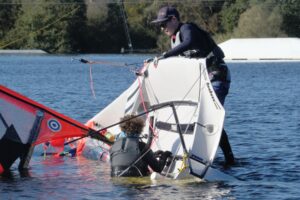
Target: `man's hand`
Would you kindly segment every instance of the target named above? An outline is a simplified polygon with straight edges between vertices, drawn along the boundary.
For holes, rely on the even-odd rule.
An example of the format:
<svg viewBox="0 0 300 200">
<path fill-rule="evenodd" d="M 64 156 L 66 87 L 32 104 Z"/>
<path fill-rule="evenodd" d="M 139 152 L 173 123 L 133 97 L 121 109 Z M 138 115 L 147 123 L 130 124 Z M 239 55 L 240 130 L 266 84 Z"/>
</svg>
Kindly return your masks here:
<svg viewBox="0 0 300 200">
<path fill-rule="evenodd" d="M 156 68 L 158 65 L 159 60 L 160 60 L 164 58 L 163 54 L 162 56 L 156 56 L 153 60 L 154 67 Z"/>
<path fill-rule="evenodd" d="M 165 151 L 163 154 L 166 158 L 171 156 L 172 154 L 173 153 L 169 151 Z"/>
<path fill-rule="evenodd" d="M 145 60 L 144 59 L 144 63 L 149 63 L 153 61 L 155 59 L 153 58 L 149 58 Z"/>
<path fill-rule="evenodd" d="M 155 152 L 154 151 L 154 156 L 157 158 L 161 157 L 164 152 L 160 150 L 159 150 Z"/>
<path fill-rule="evenodd" d="M 154 67 L 157 68 L 159 59 L 157 58 L 159 57 L 155 57 L 153 60 Z"/>
</svg>

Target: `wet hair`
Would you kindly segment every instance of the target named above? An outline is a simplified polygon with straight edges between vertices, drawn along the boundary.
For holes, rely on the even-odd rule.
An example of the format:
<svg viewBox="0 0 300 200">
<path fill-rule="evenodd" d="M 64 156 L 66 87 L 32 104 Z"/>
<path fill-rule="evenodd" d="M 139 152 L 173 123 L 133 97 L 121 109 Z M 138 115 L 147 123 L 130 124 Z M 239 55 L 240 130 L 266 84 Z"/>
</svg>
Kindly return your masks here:
<svg viewBox="0 0 300 200">
<path fill-rule="evenodd" d="M 144 120 L 138 117 L 134 118 L 136 116 L 134 115 L 127 115 L 120 119 L 122 120 L 120 121 L 129 120 L 120 124 L 120 127 L 122 131 L 129 135 L 132 134 L 141 134 L 145 125 Z M 133 119 L 131 119 L 132 117 Z"/>
</svg>

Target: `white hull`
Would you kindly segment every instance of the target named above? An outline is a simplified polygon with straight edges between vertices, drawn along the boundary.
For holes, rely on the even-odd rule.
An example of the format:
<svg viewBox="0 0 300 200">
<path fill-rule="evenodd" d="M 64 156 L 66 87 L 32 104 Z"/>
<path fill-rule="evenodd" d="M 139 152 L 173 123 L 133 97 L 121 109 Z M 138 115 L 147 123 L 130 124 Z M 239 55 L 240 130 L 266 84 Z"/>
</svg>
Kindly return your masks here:
<svg viewBox="0 0 300 200">
<path fill-rule="evenodd" d="M 154 151 L 158 150 L 169 151 L 178 157 L 161 173 L 174 179 L 179 179 L 187 177 L 191 174 L 200 178 L 210 180 L 217 179 L 222 173 L 210 167 L 215 157 L 223 127 L 225 112 L 214 92 L 209 79 L 204 59 L 192 59 L 175 57 L 159 61 L 157 68 L 151 63 L 144 66 L 145 73 L 137 78 L 135 82 L 115 100 L 103 110 L 91 119 L 87 124 L 94 124 L 93 128 L 98 129 L 109 126 L 119 121 L 121 117 L 127 114 L 140 114 L 156 107 L 163 107 L 143 116 L 146 122 L 143 135 L 154 129 L 155 136 L 151 148 Z M 116 126 L 107 130 L 114 134 L 118 134 L 121 130 Z M 149 122 L 153 118 L 153 124 Z M 152 179 L 158 176 L 152 175 Z"/>
</svg>

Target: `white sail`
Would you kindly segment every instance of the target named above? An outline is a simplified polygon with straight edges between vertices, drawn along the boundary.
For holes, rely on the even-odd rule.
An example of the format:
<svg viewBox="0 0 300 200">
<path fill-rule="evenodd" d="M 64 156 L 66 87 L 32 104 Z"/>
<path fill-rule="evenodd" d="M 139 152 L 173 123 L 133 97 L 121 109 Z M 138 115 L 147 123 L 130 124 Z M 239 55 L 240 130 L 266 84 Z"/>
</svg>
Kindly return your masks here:
<svg viewBox="0 0 300 200">
<path fill-rule="evenodd" d="M 215 179 L 217 174 L 223 174 L 217 170 L 211 168 L 214 159 L 216 154 L 220 139 L 224 121 L 225 113 L 224 109 L 218 100 L 211 85 L 206 68 L 206 63 L 204 59 L 194 59 L 179 57 L 174 57 L 166 59 L 160 60 L 156 68 L 153 63 L 146 64 L 134 83 L 114 101 L 89 121 L 100 126 L 97 128 L 108 126 L 117 122 L 126 114 L 139 114 L 154 109 L 154 111 L 144 115 L 146 126 L 143 134 L 149 134 L 149 130 L 154 130 L 154 138 L 151 147 L 152 151 L 161 150 L 166 151 L 171 151 L 175 156 L 170 165 L 164 169 L 163 174 L 168 177 L 176 179 L 183 178 L 191 175 L 209 180 L 211 176 Z M 119 126 L 109 128 L 109 132 L 117 135 L 120 131 Z M 154 174 L 151 178 L 157 178 Z M 150 118 L 154 121 L 150 123 Z"/>
</svg>

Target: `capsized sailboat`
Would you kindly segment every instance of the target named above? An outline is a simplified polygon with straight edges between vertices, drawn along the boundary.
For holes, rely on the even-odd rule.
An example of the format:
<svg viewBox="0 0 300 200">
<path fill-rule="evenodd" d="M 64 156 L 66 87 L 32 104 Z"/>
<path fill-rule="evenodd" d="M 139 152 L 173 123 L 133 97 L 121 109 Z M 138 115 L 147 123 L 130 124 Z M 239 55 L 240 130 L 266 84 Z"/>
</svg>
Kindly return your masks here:
<svg viewBox="0 0 300 200">
<path fill-rule="evenodd" d="M 142 135 L 146 135 L 152 140 L 150 148 L 154 151 L 160 150 L 165 151 L 171 151 L 174 158 L 170 161 L 161 174 L 153 173 L 150 178 L 156 179 L 162 176 L 174 179 L 179 179 L 193 176 L 201 179 L 210 180 L 231 180 L 231 177 L 212 167 L 219 143 L 223 126 L 225 113 L 224 109 L 218 100 L 210 82 L 206 67 L 206 63 L 205 59 L 195 59 L 180 57 L 174 57 L 166 59 L 160 60 L 157 67 L 152 62 L 146 63 L 139 73 L 137 73 L 137 78 L 132 85 L 110 104 L 86 123 L 93 129 L 101 129 L 119 121 L 121 117 L 129 114 L 138 115 L 145 112 L 144 118 L 146 126 Z M 107 160 L 107 147 L 101 148 L 103 142 L 88 138 L 80 151 L 85 155 L 89 156 L 94 153 L 98 159 L 102 159 L 105 152 L 105 160 Z M 107 129 L 107 132 L 116 135 L 121 132 L 119 126 L 114 126 Z"/>
<path fill-rule="evenodd" d="M 58 143 L 63 147 L 64 146 L 65 138 L 80 137 L 93 134 L 97 134 L 101 140 L 106 141 L 105 137 L 86 126 L 45 106 L 34 101 L 20 94 L 1 85 L 0 86 L 0 174 L 9 170 L 13 163 L 18 159 L 20 159 L 19 165 L 19 169 L 27 169 L 29 162 L 34 149 L 35 145 L 47 142 L 51 144 Z"/>
</svg>

